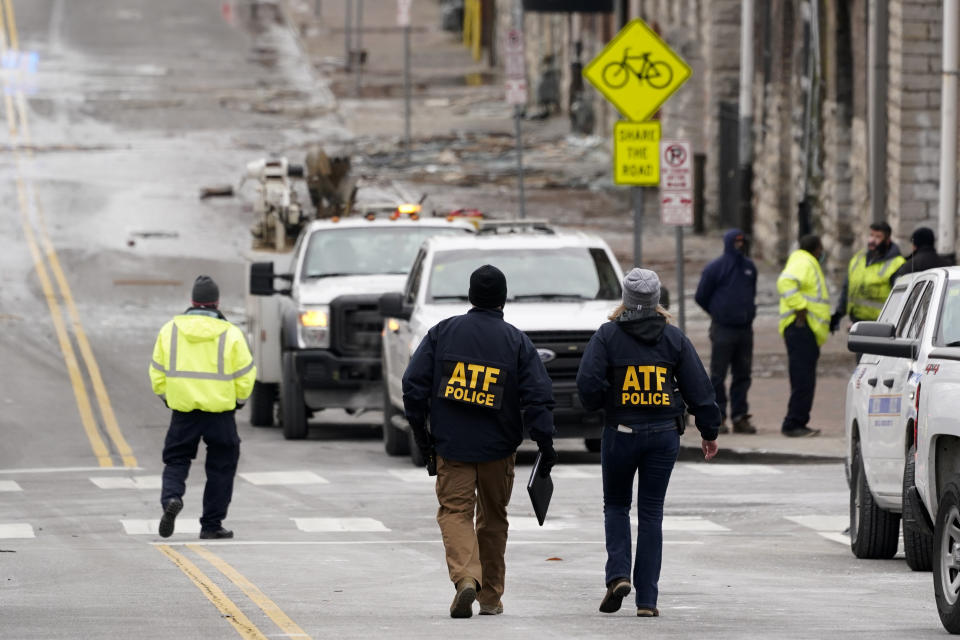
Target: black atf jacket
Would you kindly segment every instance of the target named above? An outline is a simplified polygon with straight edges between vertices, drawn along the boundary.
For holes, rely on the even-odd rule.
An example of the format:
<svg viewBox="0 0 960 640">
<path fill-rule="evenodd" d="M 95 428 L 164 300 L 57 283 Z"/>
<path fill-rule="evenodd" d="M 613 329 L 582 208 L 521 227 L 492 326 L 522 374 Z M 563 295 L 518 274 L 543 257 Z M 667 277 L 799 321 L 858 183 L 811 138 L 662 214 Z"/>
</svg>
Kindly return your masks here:
<svg viewBox="0 0 960 640">
<path fill-rule="evenodd" d="M 582 403 L 587 410 L 605 409 L 607 427 L 663 423 L 681 416 L 687 408 L 695 417 L 696 425 L 704 440 L 716 440 L 721 421 L 721 416 L 710 380 L 691 342 L 678 328 L 667 324 L 665 318 L 657 314 L 626 321 L 607 322 L 600 327 L 588 343 L 577 376 L 577 385 Z"/>
<path fill-rule="evenodd" d="M 429 414 L 431 435 L 438 454 L 447 459 L 463 462 L 482 462 L 502 459 L 514 453 L 522 441 L 525 428 L 538 444 L 551 444 L 554 431 L 552 382 L 536 350 L 528 336 L 503 320 L 503 313 L 498 310 L 474 308 L 465 314 L 444 320 L 431 328 L 411 358 L 402 380 L 405 415 L 412 428 L 422 430 Z"/>
</svg>

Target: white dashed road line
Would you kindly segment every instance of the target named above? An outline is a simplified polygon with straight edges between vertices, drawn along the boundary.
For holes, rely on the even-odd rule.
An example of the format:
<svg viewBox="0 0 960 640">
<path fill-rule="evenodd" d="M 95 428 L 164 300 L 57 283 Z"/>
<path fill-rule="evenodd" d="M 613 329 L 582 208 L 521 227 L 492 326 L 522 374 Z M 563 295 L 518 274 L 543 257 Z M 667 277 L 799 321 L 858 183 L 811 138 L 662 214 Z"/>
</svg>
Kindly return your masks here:
<svg viewBox="0 0 960 640">
<path fill-rule="evenodd" d="M 0 492 L 17 492 L 22 491 L 21 486 L 15 481 L 0 481 Z"/>
<path fill-rule="evenodd" d="M 151 476 L 127 477 L 93 477 L 89 478 L 94 485 L 102 489 L 131 489 L 148 490 L 160 489 L 162 484 L 162 478 L 158 475 Z"/>
<path fill-rule="evenodd" d="M 311 471 L 279 471 L 277 472 L 249 472 L 237 474 L 243 479 L 255 485 L 294 485 L 317 484 L 329 484 L 329 482 L 324 478 Z"/>
<path fill-rule="evenodd" d="M 325 532 L 390 532 L 391 530 L 378 520 L 372 518 L 358 517 L 350 518 L 291 518 L 299 530 L 310 533 Z"/>
<path fill-rule="evenodd" d="M 842 533 L 850 524 L 849 516 L 845 515 L 836 516 L 818 515 L 806 515 L 804 516 L 785 516 L 786 519 L 800 525 L 816 531 L 819 535 L 827 539 L 846 545 L 850 545 L 850 540 L 849 535 Z"/>
<path fill-rule="evenodd" d="M 718 464 L 696 463 L 685 463 L 684 467 L 707 475 L 718 476 L 740 476 L 771 475 L 782 474 L 781 470 L 775 467 L 767 465 L 751 464 Z"/>
<path fill-rule="evenodd" d="M 27 523 L 0 523 L 0 539 L 28 539 L 36 537 L 32 526 Z"/>
</svg>

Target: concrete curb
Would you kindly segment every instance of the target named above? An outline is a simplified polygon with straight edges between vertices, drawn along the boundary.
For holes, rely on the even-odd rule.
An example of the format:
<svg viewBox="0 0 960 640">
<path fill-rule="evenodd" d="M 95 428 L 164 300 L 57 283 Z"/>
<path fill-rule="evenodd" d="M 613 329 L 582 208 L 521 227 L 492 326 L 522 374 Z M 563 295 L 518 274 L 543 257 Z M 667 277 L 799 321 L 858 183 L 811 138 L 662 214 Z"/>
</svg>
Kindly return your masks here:
<svg viewBox="0 0 960 640">
<path fill-rule="evenodd" d="M 840 455 L 791 451 L 780 451 L 765 449 L 740 447 L 724 448 L 721 443 L 720 451 L 717 457 L 712 460 L 710 464 L 818 464 L 843 462 L 844 457 Z M 678 461 L 685 462 L 704 462 L 700 446 L 681 442 L 681 446 Z"/>
</svg>

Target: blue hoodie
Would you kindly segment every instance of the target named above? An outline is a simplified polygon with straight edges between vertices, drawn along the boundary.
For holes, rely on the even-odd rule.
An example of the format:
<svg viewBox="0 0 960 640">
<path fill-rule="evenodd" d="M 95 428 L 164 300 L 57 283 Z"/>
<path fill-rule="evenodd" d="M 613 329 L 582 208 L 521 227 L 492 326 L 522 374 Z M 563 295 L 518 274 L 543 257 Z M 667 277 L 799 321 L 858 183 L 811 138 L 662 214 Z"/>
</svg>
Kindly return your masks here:
<svg viewBox="0 0 960 640">
<path fill-rule="evenodd" d="M 729 327 L 742 328 L 751 326 L 756 313 L 756 294 L 757 272 L 754 263 L 741 252 L 734 248 L 734 242 L 737 236 L 744 234 L 738 229 L 732 229 L 724 235 L 724 255 L 712 261 L 704 268 L 695 296 L 695 302 L 708 313 L 716 324 Z"/>
</svg>

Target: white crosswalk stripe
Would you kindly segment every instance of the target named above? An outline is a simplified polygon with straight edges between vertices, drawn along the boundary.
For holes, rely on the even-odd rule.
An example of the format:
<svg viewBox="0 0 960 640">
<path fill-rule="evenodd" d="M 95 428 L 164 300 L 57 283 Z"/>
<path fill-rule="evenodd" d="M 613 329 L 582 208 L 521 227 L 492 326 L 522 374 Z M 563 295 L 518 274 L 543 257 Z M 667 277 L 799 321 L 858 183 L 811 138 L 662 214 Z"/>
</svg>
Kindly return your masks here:
<svg viewBox="0 0 960 640">
<path fill-rule="evenodd" d="M 8 481 L 0 481 L 0 492 L 17 492 L 22 491 L 22 487 L 15 481 Z"/>
<path fill-rule="evenodd" d="M 665 515 L 663 521 L 663 531 L 700 532 L 725 532 L 730 530 L 723 526 L 698 516 L 669 516 Z"/>
<path fill-rule="evenodd" d="M 684 463 L 683 467 L 703 474 L 715 476 L 741 476 L 770 475 L 783 474 L 780 469 L 769 465 L 753 464 L 718 464 L 696 463 Z"/>
<path fill-rule="evenodd" d="M 153 475 L 149 476 L 125 477 L 93 477 L 89 478 L 93 484 L 102 489 L 132 489 L 147 490 L 160 489 L 162 484 L 162 479 L 160 475 Z"/>
<path fill-rule="evenodd" d="M 25 523 L 0 523 L 0 539 L 28 539 L 36 537 L 32 525 Z"/>
<path fill-rule="evenodd" d="M 850 540 L 849 535 L 842 533 L 850 524 L 849 516 L 845 515 L 836 516 L 822 515 L 805 515 L 803 516 L 785 516 L 786 519 L 800 525 L 816 531 L 819 535 L 827 539 L 846 545 L 850 545 Z"/>
<path fill-rule="evenodd" d="M 377 519 L 363 517 L 349 517 L 347 518 L 291 518 L 299 530 L 310 533 L 327 532 L 389 532 L 392 531 Z"/>
<path fill-rule="evenodd" d="M 390 475 L 404 482 L 417 483 L 427 483 L 434 484 L 437 478 L 429 476 L 426 470 L 422 468 L 412 468 L 410 469 L 393 469 L 389 470 Z"/>
<path fill-rule="evenodd" d="M 293 485 L 316 484 L 329 484 L 328 480 L 311 471 L 279 471 L 275 472 L 249 472 L 237 474 L 243 479 L 255 485 Z"/>
<path fill-rule="evenodd" d="M 159 519 L 124 519 L 120 521 L 125 531 L 129 535 L 158 535 Z M 175 533 L 181 533 L 198 534 L 200 531 L 200 524 L 198 518 L 186 518 L 182 515 L 176 519 Z"/>
</svg>

